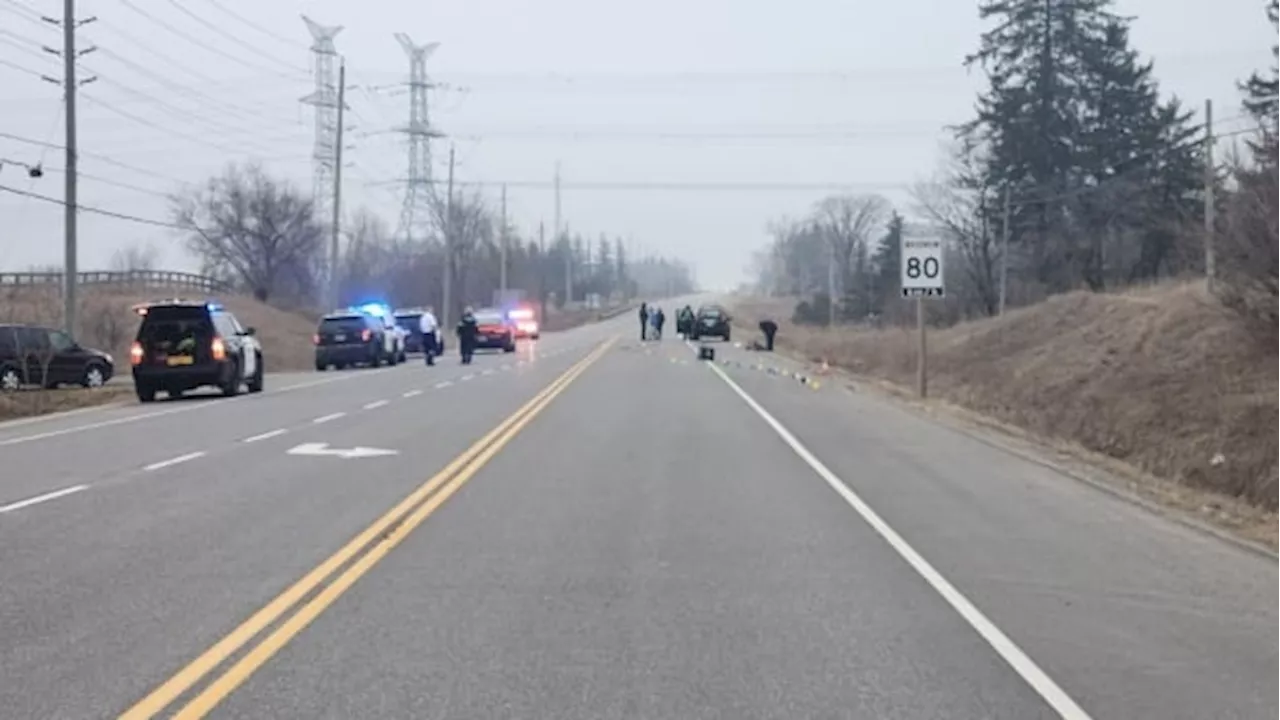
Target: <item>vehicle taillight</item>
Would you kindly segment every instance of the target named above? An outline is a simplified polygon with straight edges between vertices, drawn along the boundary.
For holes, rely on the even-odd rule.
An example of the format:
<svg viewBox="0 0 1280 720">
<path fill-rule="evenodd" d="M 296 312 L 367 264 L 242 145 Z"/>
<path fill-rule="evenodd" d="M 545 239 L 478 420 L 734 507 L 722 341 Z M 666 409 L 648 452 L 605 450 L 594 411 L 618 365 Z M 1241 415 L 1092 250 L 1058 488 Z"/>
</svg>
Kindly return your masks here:
<svg viewBox="0 0 1280 720">
<path fill-rule="evenodd" d="M 370 342 L 372 338 L 372 331 L 369 329 L 363 329 L 361 336 L 363 342 Z"/>
<path fill-rule="evenodd" d="M 132 365 L 137 365 L 141 364 L 144 358 L 144 351 L 142 345 L 136 341 L 132 343 L 130 350 L 130 360 Z"/>
<path fill-rule="evenodd" d="M 321 343 L 321 338 L 319 334 L 318 333 L 313 335 L 313 344 L 318 345 Z"/>
<path fill-rule="evenodd" d="M 222 338 L 216 335 L 211 342 L 211 352 L 212 356 L 215 361 L 221 361 L 226 359 L 226 349 L 225 344 Z"/>
</svg>

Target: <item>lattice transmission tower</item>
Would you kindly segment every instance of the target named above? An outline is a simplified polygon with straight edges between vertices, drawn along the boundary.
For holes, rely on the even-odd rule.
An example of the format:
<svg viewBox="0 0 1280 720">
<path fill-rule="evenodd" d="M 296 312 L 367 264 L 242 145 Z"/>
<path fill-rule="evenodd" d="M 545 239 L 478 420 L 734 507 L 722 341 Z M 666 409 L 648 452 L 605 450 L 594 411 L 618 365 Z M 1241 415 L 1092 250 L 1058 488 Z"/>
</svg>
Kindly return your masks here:
<svg viewBox="0 0 1280 720">
<path fill-rule="evenodd" d="M 315 123 L 313 154 L 313 200 L 316 220 L 328 224 L 332 215 L 332 210 L 337 136 L 338 94 L 335 60 L 337 54 L 333 39 L 344 27 L 320 25 L 303 14 L 302 18 L 314 40 L 311 50 L 312 58 L 312 70 L 315 86 L 313 92 L 301 98 L 300 102 L 313 106 Z"/>
<path fill-rule="evenodd" d="M 430 125 L 428 93 L 435 86 L 429 82 L 425 67 L 426 60 L 439 46 L 438 41 L 416 46 L 406 33 L 397 33 L 395 37 L 410 58 L 409 90 L 410 102 L 409 124 L 396 130 L 408 136 L 408 173 L 397 237 L 409 241 L 427 238 L 433 230 L 431 203 L 433 195 L 431 139 L 444 136 Z"/>
</svg>

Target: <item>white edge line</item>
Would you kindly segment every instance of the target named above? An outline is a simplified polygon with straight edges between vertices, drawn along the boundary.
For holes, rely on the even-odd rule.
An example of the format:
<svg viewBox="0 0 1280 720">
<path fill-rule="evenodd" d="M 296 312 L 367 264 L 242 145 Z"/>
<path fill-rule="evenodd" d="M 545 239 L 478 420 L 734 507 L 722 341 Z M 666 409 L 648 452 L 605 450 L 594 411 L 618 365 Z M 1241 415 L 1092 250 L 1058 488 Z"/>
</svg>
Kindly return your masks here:
<svg viewBox="0 0 1280 720">
<path fill-rule="evenodd" d="M 866 503 L 815 456 L 777 420 L 716 365 L 708 364 L 709 368 L 722 380 L 760 417 L 773 429 L 776 434 L 886 541 L 1041 697 L 1047 704 L 1065 720 L 1091 720 L 1090 716 L 1080 707 L 1026 654 L 970 601 L 935 569 Z"/>
<path fill-rule="evenodd" d="M 196 459 L 205 455 L 205 451 L 197 451 L 148 465 L 142 469 L 146 471 L 153 471 L 192 460 Z"/>
<path fill-rule="evenodd" d="M 422 394 L 422 390 L 413 390 L 403 393 L 402 396 L 404 398 L 410 398 Z"/>
<path fill-rule="evenodd" d="M 378 408 L 387 405 L 389 401 L 385 400 L 379 400 L 367 404 L 363 406 L 363 409 L 370 410 Z"/>
<path fill-rule="evenodd" d="M 313 424 L 322 424 L 345 416 L 346 412 L 339 412 L 319 417 L 312 420 Z"/>
<path fill-rule="evenodd" d="M 69 495 L 88 489 L 90 485 L 82 484 L 65 488 L 40 495 L 6 505 L 0 507 L 0 513 L 6 513 Z"/>
<path fill-rule="evenodd" d="M 277 429 L 249 437 L 242 440 L 245 443 L 251 443 L 256 442 L 285 434 L 288 430 L 284 429 Z"/>
</svg>

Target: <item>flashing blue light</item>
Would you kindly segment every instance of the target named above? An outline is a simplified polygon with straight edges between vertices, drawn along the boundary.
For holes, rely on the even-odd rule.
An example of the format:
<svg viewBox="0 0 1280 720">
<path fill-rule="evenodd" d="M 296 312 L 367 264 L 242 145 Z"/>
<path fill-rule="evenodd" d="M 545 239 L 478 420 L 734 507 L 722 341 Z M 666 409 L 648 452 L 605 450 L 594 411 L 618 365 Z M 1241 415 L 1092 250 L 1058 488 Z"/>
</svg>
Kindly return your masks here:
<svg viewBox="0 0 1280 720">
<path fill-rule="evenodd" d="M 359 311 L 377 317 L 384 317 L 390 314 L 390 308 L 384 304 L 378 303 L 367 303 L 356 308 Z"/>
<path fill-rule="evenodd" d="M 207 302 L 206 306 L 209 311 L 214 312 L 222 311 L 223 307 L 221 304 L 213 302 Z"/>
</svg>

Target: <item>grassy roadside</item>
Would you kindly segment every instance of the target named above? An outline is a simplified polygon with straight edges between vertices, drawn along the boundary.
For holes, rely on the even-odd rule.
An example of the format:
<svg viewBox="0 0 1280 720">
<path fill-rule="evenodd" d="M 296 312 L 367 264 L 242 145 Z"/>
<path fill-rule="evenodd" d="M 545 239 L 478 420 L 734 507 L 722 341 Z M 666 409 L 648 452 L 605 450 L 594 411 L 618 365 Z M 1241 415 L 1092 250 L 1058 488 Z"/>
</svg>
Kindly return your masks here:
<svg viewBox="0 0 1280 720">
<path fill-rule="evenodd" d="M 1195 285 L 1171 284 L 1111 295 L 1072 293 L 994 318 L 930 332 L 930 399 L 922 402 L 914 396 L 915 338 L 913 330 L 847 327 L 830 330 L 796 326 L 788 321 L 794 302 L 743 298 L 734 303 L 735 319 L 749 338 L 760 334 L 755 324 L 767 314 L 779 323 L 778 351 L 809 364 L 825 361 L 863 390 L 874 390 L 939 420 L 1040 458 L 1074 476 L 1114 489 L 1117 493 L 1273 549 L 1277 547 L 1276 482 L 1277 434 L 1277 382 L 1274 352 L 1250 343 L 1238 324 Z"/>
<path fill-rule="evenodd" d="M 0 394 L 0 420 L 35 416 L 135 400 L 132 384 L 117 386 L 113 385 L 94 389 L 72 388 L 45 390 L 26 390 Z"/>
</svg>

